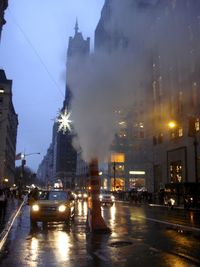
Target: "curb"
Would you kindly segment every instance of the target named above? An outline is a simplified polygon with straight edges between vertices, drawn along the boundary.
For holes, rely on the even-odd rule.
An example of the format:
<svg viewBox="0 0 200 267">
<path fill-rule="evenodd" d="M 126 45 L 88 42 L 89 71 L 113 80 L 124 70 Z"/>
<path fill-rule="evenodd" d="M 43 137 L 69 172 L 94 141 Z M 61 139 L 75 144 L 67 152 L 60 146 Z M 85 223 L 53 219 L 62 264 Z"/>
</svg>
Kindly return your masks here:
<svg viewBox="0 0 200 267">
<path fill-rule="evenodd" d="M 4 228 L 5 229 L 1 232 L 0 237 L 0 252 L 4 246 L 7 239 L 8 234 L 9 234 L 12 227 L 15 221 L 15 220 L 20 212 L 22 208 L 26 202 L 27 200 L 27 196 L 26 196 L 19 207 L 16 209 L 10 217 Z"/>
</svg>

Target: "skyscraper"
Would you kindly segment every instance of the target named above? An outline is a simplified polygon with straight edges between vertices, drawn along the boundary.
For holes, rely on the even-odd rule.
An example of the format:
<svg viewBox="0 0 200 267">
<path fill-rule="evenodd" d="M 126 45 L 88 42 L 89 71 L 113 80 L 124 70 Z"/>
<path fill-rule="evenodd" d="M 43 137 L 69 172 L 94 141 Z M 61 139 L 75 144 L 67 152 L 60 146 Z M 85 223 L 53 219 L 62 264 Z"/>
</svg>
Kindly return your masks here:
<svg viewBox="0 0 200 267">
<path fill-rule="evenodd" d="M 52 142 L 53 152 L 53 176 L 50 180 L 55 180 L 60 179 L 63 183 L 66 188 L 73 188 L 75 185 L 76 165 L 77 161 L 77 152 L 73 146 L 73 138 L 75 133 L 73 131 L 73 125 L 71 125 L 71 131 L 66 127 L 65 131 L 63 131 L 62 126 L 59 131 L 59 123 L 55 122 L 54 126 Z M 66 86 L 65 95 L 62 108 L 61 107 L 60 113 L 70 112 L 71 100 L 73 96 L 73 88 L 69 88 L 68 81 L 71 74 L 75 75 L 72 65 L 74 59 L 82 57 L 88 57 L 90 50 L 90 38 L 84 39 L 81 32 L 79 32 L 78 23 L 76 20 L 75 27 L 75 33 L 73 37 L 69 37 L 69 40 L 67 54 Z"/>
<path fill-rule="evenodd" d="M 0 0 L 0 38 L 1 40 L 1 36 L 2 28 L 3 26 L 6 22 L 4 18 L 4 12 L 5 10 L 8 6 L 8 0 Z"/>
</svg>

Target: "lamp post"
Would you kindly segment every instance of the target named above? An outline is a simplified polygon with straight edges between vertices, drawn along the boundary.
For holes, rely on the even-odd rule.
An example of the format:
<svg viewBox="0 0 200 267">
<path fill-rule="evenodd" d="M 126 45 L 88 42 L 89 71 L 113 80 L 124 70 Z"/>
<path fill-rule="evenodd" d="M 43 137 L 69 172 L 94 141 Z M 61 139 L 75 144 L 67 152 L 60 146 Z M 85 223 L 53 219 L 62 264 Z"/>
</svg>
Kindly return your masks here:
<svg viewBox="0 0 200 267">
<path fill-rule="evenodd" d="M 193 138 L 194 142 L 193 140 L 194 148 L 194 155 L 195 171 L 195 182 L 198 183 L 198 147 L 197 132 L 196 123 L 197 121 L 195 117 L 190 117 L 189 119 L 189 123 L 188 136 Z"/>
<path fill-rule="evenodd" d="M 195 182 L 198 183 L 198 152 L 197 151 L 198 143 L 196 133 L 194 136 L 194 151 L 195 165 Z"/>
<path fill-rule="evenodd" d="M 114 193 L 116 189 L 116 163 L 114 160 L 113 165 L 113 169 L 114 183 Z"/>
<path fill-rule="evenodd" d="M 36 155 L 36 154 L 38 155 L 41 153 L 39 152 L 36 152 L 32 153 L 24 154 L 26 153 L 20 153 L 21 165 L 21 171 L 20 176 L 19 187 L 21 191 L 21 189 L 23 184 L 24 174 L 24 167 L 26 164 L 26 158 L 27 156 Z"/>
</svg>

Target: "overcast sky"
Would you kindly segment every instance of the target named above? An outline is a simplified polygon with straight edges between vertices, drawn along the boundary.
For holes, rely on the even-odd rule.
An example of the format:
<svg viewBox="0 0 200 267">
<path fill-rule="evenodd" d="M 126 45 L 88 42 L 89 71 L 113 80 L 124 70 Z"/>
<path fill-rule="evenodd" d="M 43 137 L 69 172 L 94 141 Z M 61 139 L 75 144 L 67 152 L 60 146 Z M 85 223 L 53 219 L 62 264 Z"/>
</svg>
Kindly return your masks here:
<svg viewBox="0 0 200 267">
<path fill-rule="evenodd" d="M 36 171 L 51 142 L 53 120 L 56 116 L 59 108 L 61 108 L 64 99 L 65 87 L 65 73 L 66 55 L 69 36 L 74 36 L 74 29 L 76 18 L 78 19 L 79 29 L 85 38 L 91 37 L 91 45 L 93 47 L 94 31 L 99 19 L 104 0 L 61 0 L 57 1 L 51 0 L 9 0 L 9 6 L 6 11 L 5 18 L 7 22 L 3 29 L 0 50 L 0 67 L 5 70 L 7 78 L 13 80 L 13 101 L 16 113 L 18 114 L 19 121 L 17 141 L 17 153 L 22 152 L 28 153 L 40 152 L 42 155 L 33 155 L 26 158 L 27 162 L 27 166 Z"/>
</svg>

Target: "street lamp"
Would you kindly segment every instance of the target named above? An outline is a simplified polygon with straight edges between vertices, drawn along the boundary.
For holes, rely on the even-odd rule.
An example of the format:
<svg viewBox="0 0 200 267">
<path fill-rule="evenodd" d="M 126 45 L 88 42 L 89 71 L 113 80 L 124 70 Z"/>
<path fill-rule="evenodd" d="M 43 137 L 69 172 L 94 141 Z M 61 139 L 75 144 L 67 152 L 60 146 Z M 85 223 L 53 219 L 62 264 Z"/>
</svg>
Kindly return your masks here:
<svg viewBox="0 0 200 267">
<path fill-rule="evenodd" d="M 168 126 L 170 129 L 175 129 L 177 125 L 178 124 L 174 121 L 169 121 Z"/>
<path fill-rule="evenodd" d="M 194 153 L 195 169 L 195 182 L 198 183 L 198 151 L 197 147 L 198 149 L 197 131 L 198 131 L 199 127 L 199 119 L 198 121 L 198 130 L 197 128 L 197 119 L 195 117 L 191 117 L 190 116 L 189 121 L 188 136 L 193 138 L 195 140 L 193 141 L 194 147 Z"/>
<path fill-rule="evenodd" d="M 21 159 L 21 167 L 20 180 L 19 185 L 20 189 L 21 189 L 24 176 L 24 167 L 26 163 L 26 159 L 24 159 L 28 156 L 35 155 L 37 154 L 38 155 L 41 153 L 39 152 L 34 152 L 32 153 L 24 154 L 26 153 L 20 153 L 16 156 L 16 160 Z"/>
<path fill-rule="evenodd" d="M 114 192 L 116 189 L 116 163 L 114 160 L 113 164 L 113 168 L 114 182 Z"/>
</svg>

